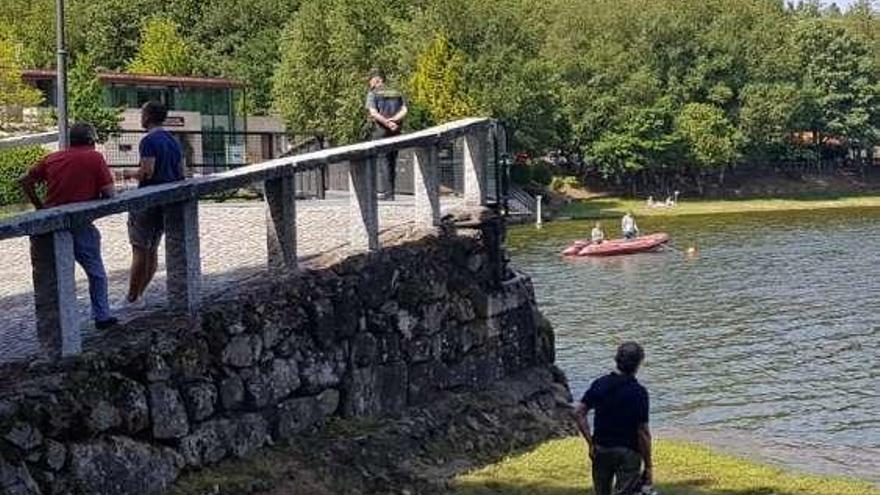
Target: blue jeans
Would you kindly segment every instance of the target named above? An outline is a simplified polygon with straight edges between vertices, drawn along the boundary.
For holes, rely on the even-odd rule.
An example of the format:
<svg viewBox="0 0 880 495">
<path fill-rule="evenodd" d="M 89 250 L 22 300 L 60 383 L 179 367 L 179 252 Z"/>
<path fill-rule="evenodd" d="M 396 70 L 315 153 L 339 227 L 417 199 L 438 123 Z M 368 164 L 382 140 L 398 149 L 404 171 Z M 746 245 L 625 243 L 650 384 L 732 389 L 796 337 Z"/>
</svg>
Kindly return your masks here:
<svg viewBox="0 0 880 495">
<path fill-rule="evenodd" d="M 88 277 L 92 316 L 97 321 L 105 321 L 111 318 L 108 291 L 108 281 L 101 255 L 101 236 L 97 228 L 93 224 L 88 225 L 71 231 L 74 243 L 74 256 L 76 261 L 83 269 Z"/>
</svg>

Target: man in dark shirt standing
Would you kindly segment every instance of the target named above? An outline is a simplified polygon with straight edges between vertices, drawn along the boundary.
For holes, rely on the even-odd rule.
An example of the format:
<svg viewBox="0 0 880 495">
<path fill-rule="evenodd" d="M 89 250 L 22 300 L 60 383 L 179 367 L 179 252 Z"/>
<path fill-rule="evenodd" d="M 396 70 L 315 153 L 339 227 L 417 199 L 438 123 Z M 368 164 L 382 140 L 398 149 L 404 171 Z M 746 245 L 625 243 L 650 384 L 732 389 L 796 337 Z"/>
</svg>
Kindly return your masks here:
<svg viewBox="0 0 880 495">
<path fill-rule="evenodd" d="M 140 159 L 139 168 L 133 177 L 137 179 L 140 187 L 144 187 L 184 180 L 183 159 L 183 152 L 180 144 L 173 134 L 162 127 L 167 117 L 167 109 L 161 102 L 151 101 L 142 106 L 141 123 L 147 133 L 140 143 L 139 148 Z M 158 247 L 164 232 L 164 210 L 160 206 L 131 212 L 128 223 L 129 237 L 133 252 L 129 291 L 125 305 L 138 308 L 143 306 L 143 294 L 154 276 L 158 263 Z"/>
<path fill-rule="evenodd" d="M 70 148 L 47 155 L 19 181 L 24 193 L 36 209 L 112 197 L 116 194 L 113 179 L 103 156 L 95 150 L 95 131 L 91 125 L 83 123 L 75 123 L 69 131 Z M 71 230 L 75 260 L 84 270 L 88 279 L 92 314 L 97 330 L 107 329 L 117 324 L 117 319 L 112 317 L 108 299 L 108 280 L 102 258 L 101 247 L 101 235 L 91 222 Z M 41 200 L 35 189 L 38 184 L 45 184 L 47 191 L 45 201 Z"/>
<path fill-rule="evenodd" d="M 590 458 L 592 462 L 592 475 L 596 495 L 633 495 L 641 483 L 652 484 L 651 436 L 648 424 L 649 414 L 649 398 L 647 390 L 636 380 L 635 375 L 644 358 L 644 351 L 638 343 L 628 342 L 619 346 L 615 357 L 617 371 L 596 379 L 584 395 L 575 412 L 577 424 L 588 445 Z M 587 420 L 587 412 L 595 410 L 593 435 Z M 644 473 L 640 476 L 643 461 Z"/>
<path fill-rule="evenodd" d="M 371 139 L 379 139 L 399 135 L 401 131 L 402 123 L 408 112 L 402 93 L 385 85 L 384 74 L 377 68 L 370 71 L 369 85 L 370 89 L 367 95 L 365 107 L 368 113 L 371 124 Z M 397 151 L 391 151 L 386 156 L 386 167 L 383 179 L 380 184 L 380 194 L 382 199 L 393 200 L 396 186 L 396 171 Z"/>
</svg>

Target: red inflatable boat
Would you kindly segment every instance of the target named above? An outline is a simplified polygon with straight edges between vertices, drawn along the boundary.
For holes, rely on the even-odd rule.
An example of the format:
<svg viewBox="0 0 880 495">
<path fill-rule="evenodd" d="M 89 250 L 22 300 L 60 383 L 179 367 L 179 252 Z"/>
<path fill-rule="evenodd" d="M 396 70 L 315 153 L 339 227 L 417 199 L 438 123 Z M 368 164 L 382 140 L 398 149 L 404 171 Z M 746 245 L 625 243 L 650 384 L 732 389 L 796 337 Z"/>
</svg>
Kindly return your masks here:
<svg viewBox="0 0 880 495">
<path fill-rule="evenodd" d="M 669 236 L 665 233 L 656 233 L 635 238 L 631 240 L 621 239 L 608 240 L 598 244 L 594 244 L 588 241 L 577 241 L 561 253 L 566 256 L 605 256 L 629 254 L 654 250 L 669 241 Z"/>
</svg>

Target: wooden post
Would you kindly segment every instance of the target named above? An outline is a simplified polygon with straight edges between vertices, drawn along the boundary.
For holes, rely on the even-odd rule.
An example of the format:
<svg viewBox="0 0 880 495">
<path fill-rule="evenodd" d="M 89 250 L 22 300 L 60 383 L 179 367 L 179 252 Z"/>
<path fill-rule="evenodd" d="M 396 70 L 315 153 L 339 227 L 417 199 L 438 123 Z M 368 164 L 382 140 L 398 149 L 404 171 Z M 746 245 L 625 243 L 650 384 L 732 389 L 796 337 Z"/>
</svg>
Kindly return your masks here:
<svg viewBox="0 0 880 495">
<path fill-rule="evenodd" d="M 350 211 L 349 231 L 350 235 L 350 243 L 353 249 L 375 251 L 379 249 L 378 230 L 378 203 L 376 189 L 376 158 L 372 157 L 366 160 L 352 161 L 349 167 Z"/>
<path fill-rule="evenodd" d="M 74 254 L 73 235 L 68 231 L 58 231 L 47 234 L 30 237 L 35 303 L 35 310 L 38 338 L 48 355 L 53 358 L 68 356 L 80 353 L 82 349 L 82 343 L 77 310 L 76 290 L 74 266 Z"/>
<path fill-rule="evenodd" d="M 439 154 L 436 146 L 414 149 L 413 158 L 414 190 L 415 198 L 415 223 L 421 227 L 433 227 L 439 225 L 440 220 L 439 159 Z"/>
<path fill-rule="evenodd" d="M 297 269 L 297 252 L 295 198 L 295 185 L 293 176 L 287 176 L 276 179 L 265 181 L 265 195 L 267 206 L 267 251 L 269 268 L 276 271 L 293 270 Z"/>
<path fill-rule="evenodd" d="M 164 209 L 166 236 L 166 256 L 167 294 L 170 307 L 175 310 L 185 311 L 190 314 L 194 314 L 200 303 L 201 276 L 200 255 L 200 246 L 198 218 L 198 202 L 195 198 L 184 202 L 167 205 Z"/>
<path fill-rule="evenodd" d="M 487 132 L 484 128 L 467 134 L 464 138 L 464 151 L 463 155 L 464 167 L 464 201 L 467 206 L 481 206 L 486 204 L 486 146 Z"/>
</svg>

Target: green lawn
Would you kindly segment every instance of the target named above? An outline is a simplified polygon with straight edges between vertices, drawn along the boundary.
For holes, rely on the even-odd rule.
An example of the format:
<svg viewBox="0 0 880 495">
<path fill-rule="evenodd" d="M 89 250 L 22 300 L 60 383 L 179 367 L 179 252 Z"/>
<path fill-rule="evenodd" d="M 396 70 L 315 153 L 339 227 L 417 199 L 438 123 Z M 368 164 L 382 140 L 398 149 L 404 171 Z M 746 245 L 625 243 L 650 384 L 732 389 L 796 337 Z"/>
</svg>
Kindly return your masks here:
<svg viewBox="0 0 880 495">
<path fill-rule="evenodd" d="M 655 440 L 655 486 L 662 495 L 880 495 L 880 489 L 863 482 L 789 473 L 782 470 L 714 452 L 707 448 L 688 443 Z M 584 442 L 578 437 L 549 442 L 526 454 L 516 456 L 456 479 L 454 493 L 460 495 L 584 495 L 591 494 Z"/>
<path fill-rule="evenodd" d="M 880 195 L 861 195 L 839 196 L 822 195 L 793 198 L 732 200 L 682 200 L 674 207 L 648 208 L 643 200 L 635 200 L 616 197 L 607 197 L 573 202 L 563 207 L 558 216 L 562 218 L 584 219 L 621 217 L 626 210 L 631 210 L 638 216 L 669 216 L 726 213 L 741 213 L 767 211 L 807 210 L 816 209 L 870 207 L 880 207 Z"/>
</svg>

